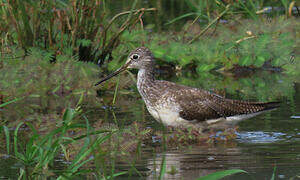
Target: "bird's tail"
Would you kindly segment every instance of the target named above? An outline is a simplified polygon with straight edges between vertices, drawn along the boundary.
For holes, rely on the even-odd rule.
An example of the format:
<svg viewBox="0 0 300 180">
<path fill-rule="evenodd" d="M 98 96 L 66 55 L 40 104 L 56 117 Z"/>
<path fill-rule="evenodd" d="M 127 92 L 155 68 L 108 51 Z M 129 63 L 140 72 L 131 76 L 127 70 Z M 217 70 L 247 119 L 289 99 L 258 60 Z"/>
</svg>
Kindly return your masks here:
<svg viewBox="0 0 300 180">
<path fill-rule="evenodd" d="M 227 110 L 228 114 L 225 115 L 229 116 L 239 114 L 249 114 L 263 111 L 268 110 L 274 109 L 280 106 L 280 102 L 252 102 L 244 101 L 230 100 L 226 100 L 230 102 L 231 106 L 228 107 L 232 107 Z"/>
<path fill-rule="evenodd" d="M 264 107 L 263 111 L 264 110 L 269 110 L 280 107 L 280 102 L 264 102 L 266 103 L 262 103 L 259 105 Z"/>
</svg>

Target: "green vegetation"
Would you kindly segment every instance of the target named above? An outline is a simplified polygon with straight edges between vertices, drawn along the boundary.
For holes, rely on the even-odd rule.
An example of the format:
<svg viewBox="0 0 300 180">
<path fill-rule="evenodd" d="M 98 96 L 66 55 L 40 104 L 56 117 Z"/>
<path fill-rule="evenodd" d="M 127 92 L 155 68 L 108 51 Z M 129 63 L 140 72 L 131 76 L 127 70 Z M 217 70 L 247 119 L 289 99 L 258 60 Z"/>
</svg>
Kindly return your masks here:
<svg viewBox="0 0 300 180">
<path fill-rule="evenodd" d="M 231 132 L 222 132 L 218 137 L 208 136 L 201 136 L 190 129 L 176 129 L 167 134 L 156 122 L 148 122 L 145 106 L 137 94 L 133 74 L 128 72 L 106 83 L 100 88 L 96 89 L 93 85 L 101 76 L 121 66 L 132 49 L 141 46 L 148 46 L 153 52 L 159 67 L 168 71 L 163 77 L 179 83 L 214 91 L 219 94 L 247 100 L 272 101 L 281 99 L 293 102 L 296 95 L 295 84 L 299 82 L 300 71 L 299 46 L 300 33 L 299 12 L 295 7 L 300 6 L 295 1 L 283 0 L 274 2 L 266 0 L 249 1 L 167 0 L 132 1 L 82 0 L 58 0 L 54 1 L 44 0 L 39 1 L 29 0 L 0 0 L 0 150 L 0 157 L 5 157 L 16 164 L 13 178 L 26 179 L 61 179 L 80 178 L 113 179 L 118 176 L 142 178 L 150 174 L 143 174 L 136 162 L 143 158 L 142 153 L 145 147 L 164 152 L 169 148 L 175 147 L 180 148 L 191 144 L 204 145 L 235 139 L 236 135 Z M 172 166 L 170 173 L 167 168 L 167 159 L 163 156 L 157 178 L 164 179 L 165 174 L 176 174 L 178 167 Z M 246 171 L 233 169 L 205 176 L 199 179 L 219 179 L 225 176 Z M 123 169 L 116 167 L 119 162 L 125 164 Z M 271 129 L 269 122 L 262 122 Z M 297 112 L 296 107 L 292 107 L 293 112 Z M 177 73 L 178 77 L 168 76 Z"/>
<path fill-rule="evenodd" d="M 40 1 L 28 0 L 22 1 L 18 0 L 13 2 L 3 0 L 0 12 L 1 20 L 1 48 L 10 47 L 15 44 L 25 50 L 27 56 L 27 50 L 33 46 L 51 53 L 52 58 L 56 59 L 56 56 L 61 54 L 78 56 L 82 60 L 87 61 L 91 61 L 103 63 L 105 59 L 110 59 L 111 52 L 118 44 L 118 40 L 123 31 L 135 25 L 142 14 L 146 11 L 152 11 L 156 9 L 149 9 L 135 10 L 137 0 L 132 4 L 131 11 L 122 12 L 117 14 L 112 18 L 108 17 L 109 11 L 105 4 L 105 1 L 95 0 L 89 1 L 85 0 L 65 1 L 61 0 L 55 1 Z M 127 15 L 126 19 L 120 17 L 125 15 Z"/>
<path fill-rule="evenodd" d="M 13 136 L 10 136 L 10 130 L 5 126 L 2 127 L 6 137 L 6 150 L 7 154 L 20 163 L 21 163 L 18 176 L 19 179 L 41 179 L 55 177 L 58 179 L 69 179 L 73 177 L 79 176 L 84 173 L 91 172 L 80 168 L 89 162 L 95 159 L 91 157 L 95 149 L 99 149 L 101 144 L 102 144 L 109 139 L 113 132 L 107 131 L 93 131 L 89 124 L 88 120 L 86 120 L 86 125 L 77 123 L 74 122 L 74 118 L 78 115 L 78 110 L 68 108 L 65 111 L 62 121 L 58 127 L 41 137 L 37 129 L 30 123 L 23 124 L 23 123 L 18 124 L 13 133 Z M 63 153 L 63 157 L 65 161 L 71 161 L 68 166 L 63 170 L 57 170 L 55 166 L 55 160 L 58 156 L 59 153 Z M 79 145 L 80 139 L 84 139 L 84 142 L 82 146 L 71 160 L 70 159 L 70 146 Z M 70 131 L 75 130 L 81 128 L 86 130 L 86 134 L 76 137 L 70 137 Z M 20 133 L 24 134 L 20 128 L 28 126 L 32 132 L 24 141 L 24 137 L 20 136 Z M 120 172 L 105 176 L 103 179 L 120 175 L 125 174 L 125 172 Z M 97 136 L 93 140 L 91 136 L 92 134 Z M 11 137 L 12 137 L 13 143 L 11 144 L 10 141 Z M 11 153 L 11 146 L 12 145 L 13 153 Z"/>
<path fill-rule="evenodd" d="M 98 0 L 88 1 L 84 0 L 66 1 L 59 0 L 55 3 L 51 1 L 38 1 L 26 0 L 13 3 L 9 1 L 2 1 L 2 7 L 0 13 L 2 18 L 1 25 L 1 45 L 2 53 L 12 53 L 9 47 L 16 45 L 26 51 L 25 56 L 29 55 L 32 46 L 48 53 L 51 60 L 55 61 L 58 55 L 74 56 L 81 60 L 102 64 L 107 60 L 123 58 L 129 50 L 145 43 L 153 50 L 157 58 L 161 58 L 172 64 L 183 66 L 195 64 L 198 72 L 208 71 L 222 66 L 229 70 L 235 65 L 259 68 L 267 64 L 276 68 L 289 65 L 288 60 L 293 57 L 299 35 L 293 32 L 299 32 L 299 22 L 292 19 L 293 13 L 292 9 L 296 4 L 289 1 L 270 2 L 262 0 L 245 2 L 241 1 L 225 3 L 221 1 L 197 1 L 187 0 L 183 3 L 178 3 L 182 9 L 188 8 L 191 12 L 179 12 L 178 17 L 166 23 L 165 27 L 187 18 L 193 18 L 192 22 L 187 23 L 181 31 L 172 36 L 166 33 L 150 33 L 156 29 L 150 12 L 155 10 L 162 11 L 161 6 L 145 9 L 139 1 L 133 1 L 129 11 L 115 12 L 110 11 L 115 4 Z M 283 6 L 285 11 L 262 9 L 266 6 Z M 144 14 L 149 22 L 145 27 L 141 18 Z M 229 22 L 222 25 L 220 18 Z M 160 26 L 164 23 L 157 20 L 156 25 Z M 206 24 L 210 24 L 201 31 L 201 26 Z M 271 11 L 268 15 L 264 15 L 267 11 Z M 147 6 L 155 5 L 151 2 Z M 175 8 L 173 2 L 170 7 Z M 273 20 L 269 22 L 270 15 Z M 158 4 L 163 3 L 158 0 Z M 244 19 L 249 17 L 251 20 Z M 160 11 L 158 15 L 162 16 Z"/>
<path fill-rule="evenodd" d="M 80 97 L 81 94 L 85 95 L 85 100 L 92 99 L 96 96 L 96 92 L 91 88 L 93 83 L 96 79 L 97 67 L 91 63 L 85 63 L 77 60 L 72 57 L 61 55 L 57 56 L 56 63 L 50 63 L 51 55 L 44 51 L 39 50 L 35 48 L 31 48 L 27 51 L 29 55 L 25 58 L 7 59 L 5 58 L 2 62 L 4 67 L 1 71 L 1 86 L 0 91 L 3 98 L 3 102 L 6 102 L 16 98 L 23 98 L 14 105 L 4 107 L 8 110 L 8 114 L 4 113 L 6 118 L 2 118 L 1 124 L 3 124 L 11 119 L 29 118 L 27 117 L 35 118 L 36 112 L 50 113 L 54 116 L 67 106 L 75 106 Z M 14 50 L 14 55 L 18 56 L 21 50 Z M 94 104 L 97 104 L 97 101 L 93 100 Z"/>
<path fill-rule="evenodd" d="M 178 67 L 188 69 L 194 66 L 198 73 L 220 69 L 224 71 L 233 71 L 240 67 L 247 67 L 257 69 L 266 69 L 274 71 L 284 71 L 296 74 L 297 72 L 293 67 L 299 67 L 299 57 L 293 60 L 298 42 L 297 37 L 293 30 L 299 31 L 299 23 L 293 20 L 287 20 L 283 18 L 275 19 L 271 21 L 263 18 L 260 22 L 252 20 L 243 20 L 239 23 L 243 25 L 235 25 L 232 31 L 233 25 L 221 25 L 213 32 L 206 36 L 202 36 L 199 40 L 191 44 L 187 44 L 192 34 L 188 33 L 178 33 L 174 35 L 170 35 L 170 33 L 156 34 L 151 34 L 138 31 L 129 33 L 127 32 L 122 35 L 121 40 L 128 43 L 118 47 L 113 54 L 115 61 L 110 62 L 110 69 L 115 69 L 118 62 L 120 63 L 123 56 L 120 57 L 124 49 L 138 46 L 139 40 L 141 39 L 145 40 L 150 48 L 154 52 L 155 57 L 165 62 Z"/>
<path fill-rule="evenodd" d="M 203 177 L 196 179 L 199 180 L 216 180 L 221 179 L 227 176 L 239 173 L 246 173 L 248 172 L 238 169 L 230 169 L 232 170 L 227 170 L 214 173 L 207 175 Z"/>
</svg>

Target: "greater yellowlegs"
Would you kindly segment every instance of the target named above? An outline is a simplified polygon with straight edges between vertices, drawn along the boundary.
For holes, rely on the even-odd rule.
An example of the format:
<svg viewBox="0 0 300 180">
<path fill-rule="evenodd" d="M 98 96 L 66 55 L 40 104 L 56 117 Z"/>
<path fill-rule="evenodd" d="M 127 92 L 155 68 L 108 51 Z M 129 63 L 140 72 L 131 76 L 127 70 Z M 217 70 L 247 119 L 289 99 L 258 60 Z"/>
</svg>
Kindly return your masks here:
<svg viewBox="0 0 300 180">
<path fill-rule="evenodd" d="M 220 121 L 232 122 L 252 117 L 264 111 L 279 107 L 279 102 L 251 102 L 227 99 L 211 92 L 200 89 L 177 84 L 168 81 L 160 80 L 156 80 L 154 76 L 154 70 L 155 60 L 150 50 L 145 47 L 140 47 L 130 53 L 126 62 L 124 65 L 113 73 L 104 78 L 95 85 L 96 86 L 116 75 L 129 68 L 139 69 L 137 79 L 137 88 L 143 99 L 150 114 L 158 121 L 166 125 L 175 127 L 185 125 L 206 125 L 215 124 Z"/>
</svg>

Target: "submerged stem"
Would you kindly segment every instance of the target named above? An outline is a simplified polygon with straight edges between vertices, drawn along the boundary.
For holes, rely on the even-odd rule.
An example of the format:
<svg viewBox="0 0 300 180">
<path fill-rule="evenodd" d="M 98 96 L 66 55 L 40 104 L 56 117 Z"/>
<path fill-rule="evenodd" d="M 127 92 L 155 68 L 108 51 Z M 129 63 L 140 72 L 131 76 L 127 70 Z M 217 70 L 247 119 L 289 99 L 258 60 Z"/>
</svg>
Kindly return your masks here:
<svg viewBox="0 0 300 180">
<path fill-rule="evenodd" d="M 113 100 L 112 104 L 114 105 L 116 100 L 116 99 L 118 88 L 120 81 L 120 75 L 118 75 L 117 83 L 115 88 Z"/>
</svg>

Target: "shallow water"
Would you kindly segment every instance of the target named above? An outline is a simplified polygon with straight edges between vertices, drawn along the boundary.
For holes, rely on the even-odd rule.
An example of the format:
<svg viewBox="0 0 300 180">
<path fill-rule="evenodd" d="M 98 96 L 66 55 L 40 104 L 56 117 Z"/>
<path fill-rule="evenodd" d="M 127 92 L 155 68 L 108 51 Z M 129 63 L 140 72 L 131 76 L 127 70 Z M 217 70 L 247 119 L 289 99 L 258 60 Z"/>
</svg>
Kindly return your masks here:
<svg viewBox="0 0 300 180">
<path fill-rule="evenodd" d="M 172 149 L 153 155 L 148 154 L 148 158 L 143 159 L 143 162 L 151 172 L 148 178 L 151 179 L 159 176 L 160 166 L 165 157 L 167 172 L 164 179 L 180 179 L 184 176 L 184 179 L 194 179 L 218 171 L 229 169 L 242 169 L 250 173 L 248 175 L 244 174 L 231 176 L 229 179 L 251 179 L 250 175 L 255 179 L 271 179 L 275 166 L 276 168 L 276 179 L 288 179 L 300 174 L 300 132 L 298 128 L 300 127 L 300 122 L 288 117 L 280 116 L 282 110 L 279 109 L 270 114 L 266 114 L 247 120 L 240 125 L 236 140 L 229 143 L 217 143 L 207 146 L 194 146 L 178 149 Z M 257 126 L 257 128 L 251 127 L 252 123 L 257 124 L 271 120 L 272 131 L 266 126 Z M 289 124 L 289 128 L 283 128 L 279 125 L 283 123 Z M 170 173 L 175 170 L 175 173 Z"/>
<path fill-rule="evenodd" d="M 227 179 L 251 179 L 251 177 L 255 179 L 271 179 L 275 166 L 276 168 L 276 179 L 288 179 L 300 174 L 300 130 L 299 132 L 300 122 L 296 119 L 290 118 L 290 114 L 285 112 L 283 107 L 273 111 L 245 121 L 240 124 L 236 139 L 229 143 L 217 143 L 207 146 L 196 146 L 182 147 L 178 149 L 168 149 L 167 151 L 158 153 L 150 153 L 146 150 L 139 164 L 141 170 L 147 169 L 145 173 L 150 175 L 146 179 L 151 179 L 159 177 L 161 162 L 162 164 L 164 158 L 166 162 L 166 173 L 163 179 L 195 179 L 213 172 L 229 169 L 242 169 L 249 172 L 249 176 L 245 174 L 232 176 Z M 297 104 L 298 110 L 300 106 Z"/>
<path fill-rule="evenodd" d="M 281 106 L 277 109 L 243 121 L 238 124 L 237 138 L 233 141 L 216 143 L 205 146 L 194 145 L 172 149 L 171 148 L 161 152 L 155 153 L 148 149 L 145 150 L 142 159 L 138 162 L 140 169 L 148 175 L 145 179 L 151 179 L 159 177 L 161 164 L 165 159 L 166 165 L 166 173 L 163 179 L 195 179 L 213 172 L 229 169 L 242 169 L 250 173 L 231 176 L 227 179 L 271 179 L 275 167 L 276 167 L 275 176 L 276 179 L 289 179 L 300 175 L 300 119 L 298 118 L 300 113 L 300 101 L 299 84 L 287 80 L 285 76 L 274 74 L 256 74 L 255 76 L 243 78 L 215 77 L 218 81 L 206 81 L 190 76 L 187 78 L 171 78 L 173 81 L 197 87 L 205 87 L 205 89 L 222 89 L 222 84 L 225 91 L 226 96 L 239 99 L 246 99 L 266 101 L 269 95 L 270 100 L 278 100 L 282 101 Z M 233 91 L 234 88 L 228 86 L 233 83 L 237 88 Z M 152 121 L 154 119 L 149 116 L 148 120 Z M 280 88 L 275 88 L 281 86 L 277 84 L 285 84 Z"/>
<path fill-rule="evenodd" d="M 242 169 L 250 173 L 231 176 L 229 179 L 252 179 L 270 179 L 276 166 L 276 179 L 288 179 L 300 174 L 300 83 L 295 83 L 295 79 L 279 74 L 264 72 L 257 73 L 252 76 L 240 78 L 232 77 L 226 77 L 219 74 L 215 75 L 198 75 L 190 72 L 175 76 L 164 78 L 178 83 L 214 91 L 229 98 L 259 101 L 271 101 L 278 100 L 282 101 L 281 107 L 277 109 L 238 123 L 237 138 L 228 142 L 217 142 L 201 146 L 197 145 L 170 147 L 166 149 L 146 146 L 142 146 L 141 157 L 134 162 L 134 166 L 140 172 L 118 178 L 121 179 L 154 179 L 158 177 L 160 172 L 161 163 L 165 160 L 166 166 L 166 173 L 163 179 L 195 179 L 213 172 L 229 169 Z M 118 127 L 125 126 L 129 126 L 136 121 L 146 124 L 147 128 L 160 129 L 163 127 L 153 119 L 147 111 L 138 93 L 134 84 L 124 89 L 120 89 L 115 106 L 110 106 L 110 102 L 112 101 L 113 93 L 109 92 L 103 92 L 102 96 L 104 103 L 94 104 L 90 104 L 85 107 L 86 114 L 91 124 L 97 124 L 100 120 L 112 123 L 118 123 Z M 5 156 L 0 157 L 0 178 L 15 178 L 18 173 L 19 164 L 12 159 Z M 21 111 L 25 104 L 33 103 L 33 100 L 27 99 L 26 102 L 17 102 L 13 108 L 3 110 L 3 120 L 8 121 L 13 117 L 18 118 L 19 121 L 34 119 L 34 116 L 27 116 L 23 114 L 20 118 L 17 112 Z M 36 113 L 43 113 L 44 120 L 40 127 L 44 132 L 48 129 L 55 128 L 56 122 L 51 120 L 56 118 L 53 113 L 35 112 Z M 131 169 L 131 165 L 123 161 L 116 163 L 116 169 L 121 171 Z M 61 111 L 60 107 L 64 107 L 65 102 L 54 99 L 55 103 L 47 102 L 57 111 Z M 9 110 L 14 112 L 15 116 L 9 116 Z M 156 142 L 161 146 L 163 146 L 163 142 Z M 48 111 L 51 112 L 51 107 L 47 107 Z M 12 121 L 11 124 L 17 124 L 17 122 Z M 75 105 L 77 101 L 74 100 Z"/>
</svg>

